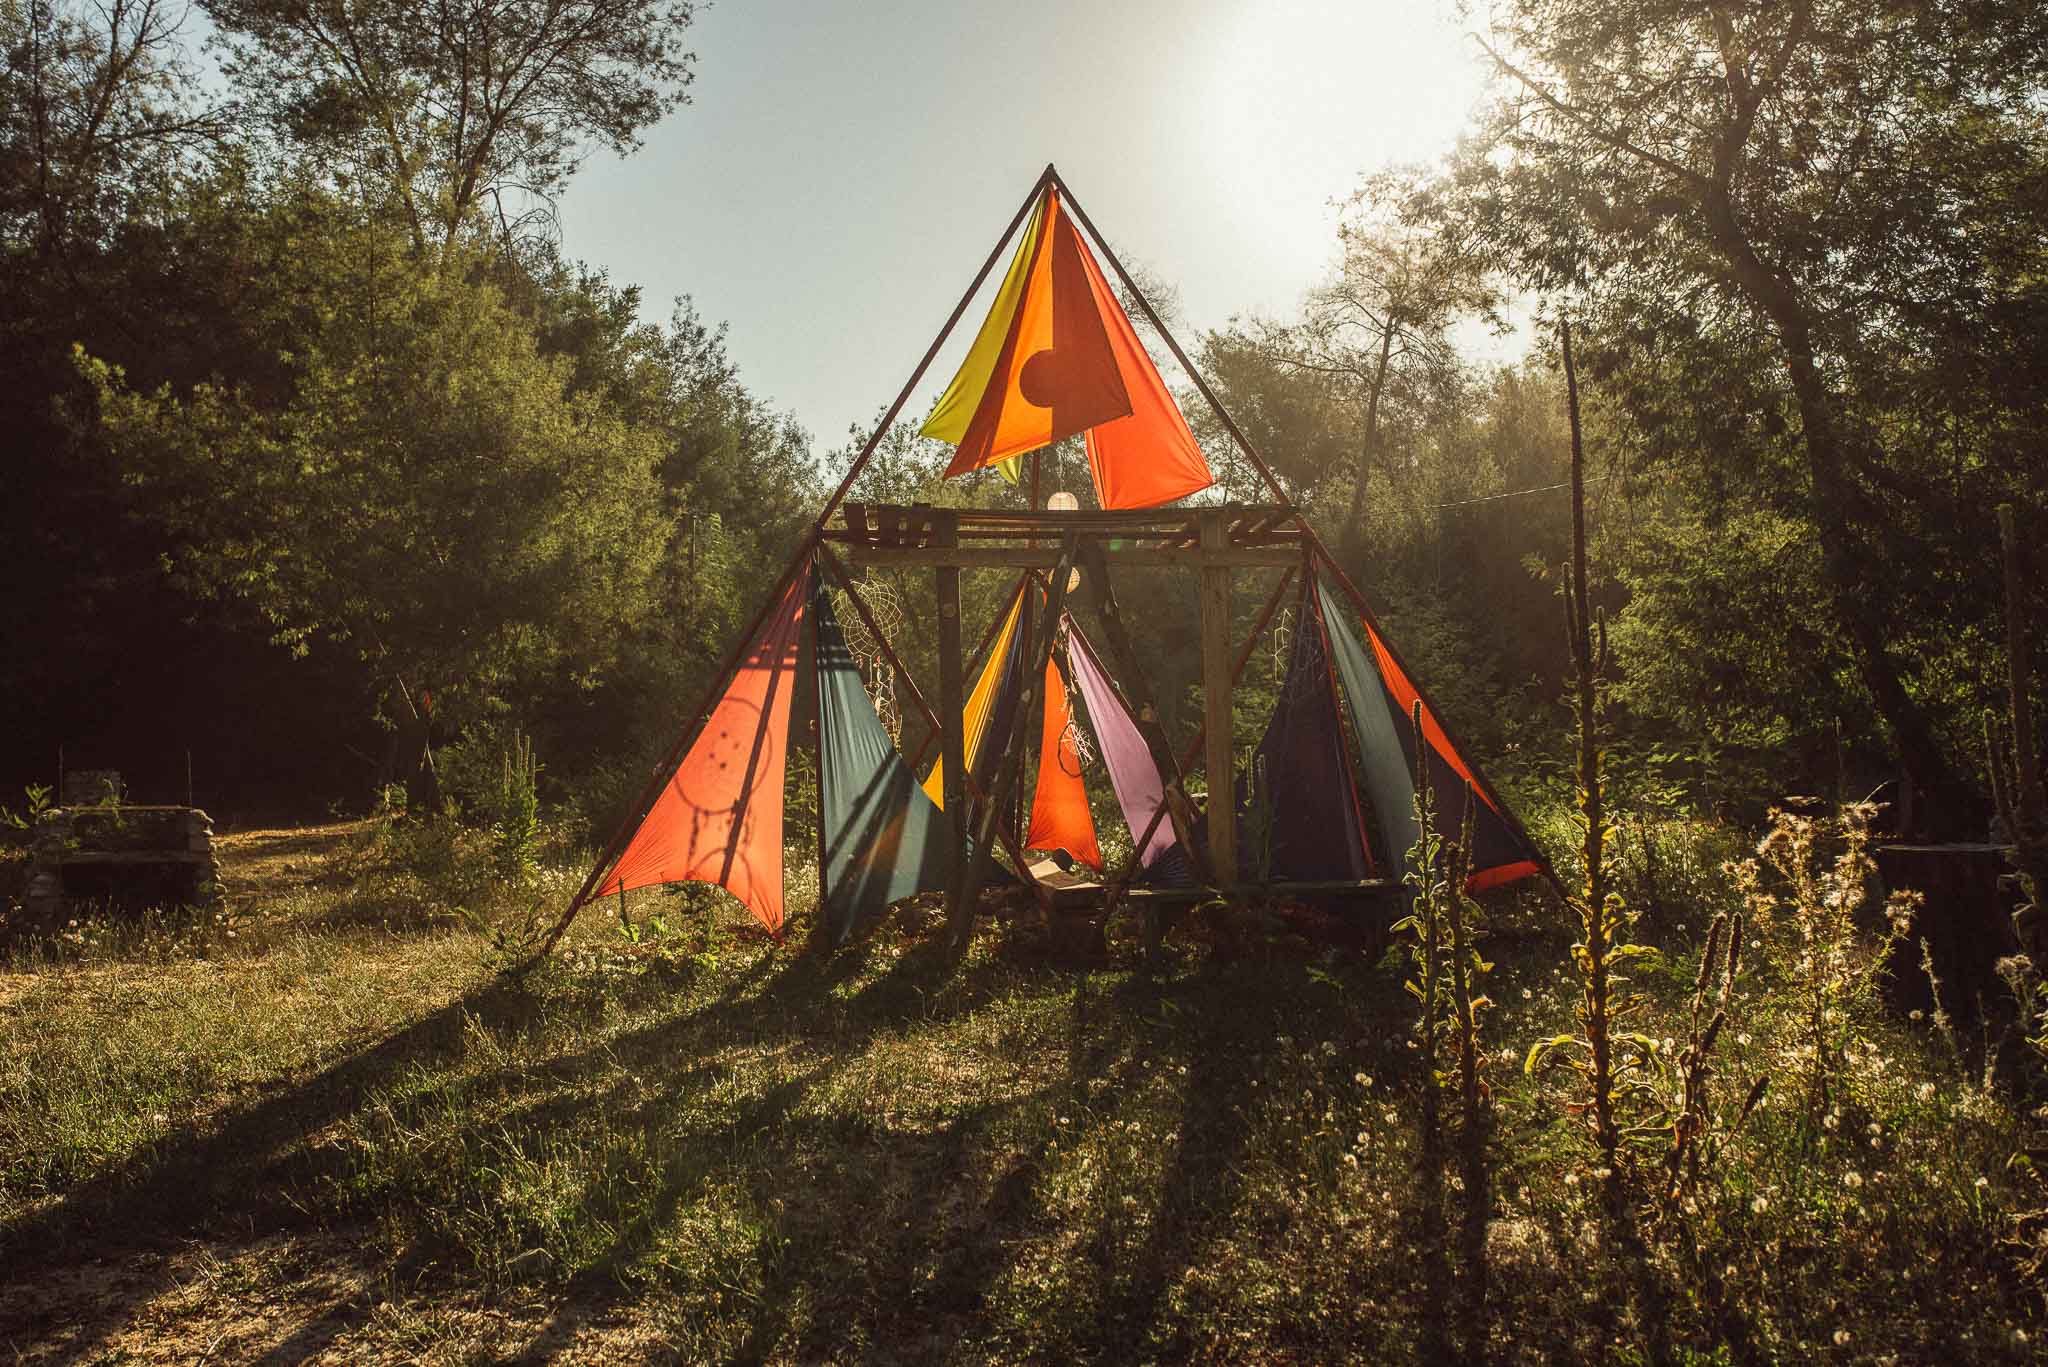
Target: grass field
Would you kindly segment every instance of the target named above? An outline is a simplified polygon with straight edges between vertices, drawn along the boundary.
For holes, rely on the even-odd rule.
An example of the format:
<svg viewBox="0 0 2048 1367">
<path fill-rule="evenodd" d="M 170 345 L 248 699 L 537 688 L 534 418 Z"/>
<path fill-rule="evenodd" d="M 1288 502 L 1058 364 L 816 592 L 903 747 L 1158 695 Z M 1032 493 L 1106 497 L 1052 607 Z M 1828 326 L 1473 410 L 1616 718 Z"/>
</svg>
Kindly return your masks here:
<svg viewBox="0 0 2048 1367">
<path fill-rule="evenodd" d="M 1418 1249 L 1414 1013 L 1398 956 L 1376 965 L 1284 940 L 1230 958 L 1187 936 L 1150 964 L 1122 927 L 1094 962 L 1058 954 L 1027 921 L 990 920 L 961 964 L 943 961 L 932 914 L 906 910 L 864 943 L 832 956 L 772 944 L 739 915 L 645 894 L 629 937 L 610 908 L 587 916 L 547 968 L 507 980 L 491 942 L 360 824 L 228 836 L 226 914 L 128 925 L 91 921 L 13 947 L 0 970 L 0 1359 L 29 1362 L 1250 1361 L 1417 1360 L 1447 1293 Z M 1773 1091 L 1684 1209 L 1643 1221 L 1641 1255 L 1668 1290 L 1653 1333 L 1629 1268 L 1599 1246 L 1589 1155 L 1566 1076 L 1524 1076 L 1531 1041 L 1571 1028 L 1564 914 L 1535 898 L 1493 908 L 1487 1079 L 1496 1108 L 1490 1304 L 1476 1338 L 1497 1361 L 1639 1360 L 1660 1335 L 1683 1361 L 2033 1361 L 2047 1325 L 2011 1234 L 2033 1191 L 2007 1165 L 2027 1134 L 2006 1101 L 1969 1081 L 1926 1026 L 1882 1014 L 1856 1020 L 1830 1110 L 1815 1116 L 1790 1085 Z M 1797 1013 L 1774 994 L 1773 948 L 1763 942 L 1724 1047 L 1725 1088 L 1797 1070 Z M 1664 953 L 1637 972 L 1653 1018 L 1639 1028 L 1677 1032 L 1705 920 L 1679 911 L 1643 931 Z M 529 895 L 558 906 L 574 877 L 558 869 Z"/>
</svg>

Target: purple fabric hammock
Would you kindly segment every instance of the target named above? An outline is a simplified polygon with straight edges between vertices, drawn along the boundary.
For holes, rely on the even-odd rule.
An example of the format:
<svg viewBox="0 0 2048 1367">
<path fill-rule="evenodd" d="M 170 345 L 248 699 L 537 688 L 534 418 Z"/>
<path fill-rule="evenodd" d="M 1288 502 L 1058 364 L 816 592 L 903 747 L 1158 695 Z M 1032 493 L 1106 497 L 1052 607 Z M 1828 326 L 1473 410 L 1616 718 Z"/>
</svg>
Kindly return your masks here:
<svg viewBox="0 0 2048 1367">
<path fill-rule="evenodd" d="M 1069 662 L 1114 791 L 1134 841 L 1152 824 L 1153 815 L 1164 805 L 1165 785 L 1146 743 L 1076 622 L 1068 618 Z M 1163 858 L 1157 872 L 1184 872 L 1185 858 L 1180 852 L 1171 819 L 1162 815 L 1140 857 L 1140 866 L 1150 871 Z"/>
</svg>

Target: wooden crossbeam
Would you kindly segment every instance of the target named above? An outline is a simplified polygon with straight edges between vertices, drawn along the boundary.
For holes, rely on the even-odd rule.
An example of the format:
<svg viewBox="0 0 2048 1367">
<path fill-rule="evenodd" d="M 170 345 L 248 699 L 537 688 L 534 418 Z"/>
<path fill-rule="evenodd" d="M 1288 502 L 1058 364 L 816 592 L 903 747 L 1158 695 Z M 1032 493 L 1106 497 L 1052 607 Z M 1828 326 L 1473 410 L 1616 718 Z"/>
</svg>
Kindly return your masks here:
<svg viewBox="0 0 2048 1367">
<path fill-rule="evenodd" d="M 828 533 L 826 539 L 844 548 L 854 565 L 880 567 L 1053 569 L 1059 558 L 1059 548 L 1045 545 L 881 546 Z M 1100 549 L 1101 558 L 1109 564 L 1139 568 L 1187 569 L 1218 568 L 1239 569 L 1284 568 L 1300 564 L 1299 546 L 1282 543 L 1268 546 L 1207 548 L 1197 544 L 1182 546 L 1134 546 Z"/>
</svg>

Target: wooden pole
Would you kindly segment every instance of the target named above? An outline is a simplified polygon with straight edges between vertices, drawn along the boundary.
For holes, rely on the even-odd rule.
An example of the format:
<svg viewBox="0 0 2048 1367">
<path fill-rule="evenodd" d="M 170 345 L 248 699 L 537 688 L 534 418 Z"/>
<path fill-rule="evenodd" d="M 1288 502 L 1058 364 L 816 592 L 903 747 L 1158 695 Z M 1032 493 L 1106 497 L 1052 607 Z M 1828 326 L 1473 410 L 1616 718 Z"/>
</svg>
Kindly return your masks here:
<svg viewBox="0 0 2048 1367">
<path fill-rule="evenodd" d="M 963 713 L 964 692 L 961 647 L 960 596 L 960 569 L 943 565 L 934 571 L 938 619 L 940 682 L 939 712 L 942 776 L 942 803 L 950 830 L 956 875 L 965 867 L 969 832 Z M 940 512 L 934 521 L 933 543 L 949 545 L 957 543 L 957 520 L 951 512 Z"/>
<path fill-rule="evenodd" d="M 1207 807 L 1209 859 L 1219 886 L 1235 884 L 1237 874 L 1230 622 L 1231 604 L 1231 570 L 1226 566 L 1205 566 L 1201 572 L 1200 603 L 1200 630 L 1206 761 L 1209 796 Z M 1230 509 L 1204 509 L 1199 516 L 1200 541 L 1205 550 L 1221 550 L 1228 544 Z"/>
<path fill-rule="evenodd" d="M 1231 679 L 1233 689 L 1239 681 L 1260 636 L 1265 630 L 1289 585 L 1293 582 L 1296 571 L 1290 568 L 1275 587 L 1237 656 L 1232 670 Z M 1111 881 L 1112 885 L 1126 884 L 1136 871 L 1137 858 L 1153 836 L 1166 810 L 1163 804 L 1153 814 L 1119 872 Z M 1206 742 L 1207 728 L 1205 724 L 1182 753 L 1179 761 L 1184 770 L 1202 754 Z"/>
<path fill-rule="evenodd" d="M 1996 509 L 2001 541 L 2008 662 L 2008 683 L 2013 744 L 2017 758 L 2018 795 L 2012 810 L 2026 829 L 2007 833 L 2016 843 L 2040 838 L 2048 818 L 2044 818 L 2040 766 L 2035 740 L 2028 675 L 2029 665 L 2022 564 L 2013 506 L 2003 503 Z"/>
</svg>

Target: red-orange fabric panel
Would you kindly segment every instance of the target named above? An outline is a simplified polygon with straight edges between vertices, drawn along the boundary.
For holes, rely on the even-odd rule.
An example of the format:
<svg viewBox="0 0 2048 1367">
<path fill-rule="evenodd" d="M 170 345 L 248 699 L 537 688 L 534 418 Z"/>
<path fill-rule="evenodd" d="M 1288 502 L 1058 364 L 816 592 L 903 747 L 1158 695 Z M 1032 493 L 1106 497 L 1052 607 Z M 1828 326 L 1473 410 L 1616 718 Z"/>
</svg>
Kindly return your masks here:
<svg viewBox="0 0 2048 1367">
<path fill-rule="evenodd" d="M 1476 892 L 1491 889 L 1523 878 L 1537 875 L 1542 872 L 1542 865 L 1532 860 L 1523 860 L 1478 871 L 1469 876 L 1465 885 L 1467 891 Z"/>
<path fill-rule="evenodd" d="M 809 575 L 801 572 L 742 659 L 732 681 L 596 895 L 688 880 L 720 884 L 742 901 L 771 932 L 779 936 L 784 918 L 783 851 L 783 803 L 789 717 Z"/>
<path fill-rule="evenodd" d="M 1093 265 L 1056 191 L 1048 188 L 1047 230 L 1041 235 L 1027 285 L 989 381 L 946 474 L 950 476 L 989 465 L 1131 413 L 1133 409 L 1105 317 L 1099 312 L 1089 273 Z"/>
<path fill-rule="evenodd" d="M 1398 664 L 1370 622 L 1365 622 L 1367 638 L 1388 691 L 1398 704 L 1403 718 L 1412 716 L 1420 695 Z M 1431 746 L 1489 807 L 1498 812 L 1499 808 L 1451 742 L 1427 702 L 1422 702 L 1423 736 Z"/>
<path fill-rule="evenodd" d="M 1044 715 L 1038 773 L 1025 849 L 1064 849 L 1078 861 L 1100 872 L 1104 865 L 1081 772 L 1081 763 L 1073 741 L 1071 707 L 1055 661 L 1047 660 Z"/>
<path fill-rule="evenodd" d="M 1087 453 L 1101 508 L 1128 509 L 1163 505 L 1214 484 L 1213 475 L 1187 423 L 1094 258 L 1083 246 L 1082 255 L 1096 309 L 1107 325 L 1110 346 L 1131 405 L 1127 416 L 1090 428 L 1085 436 Z"/>
</svg>

